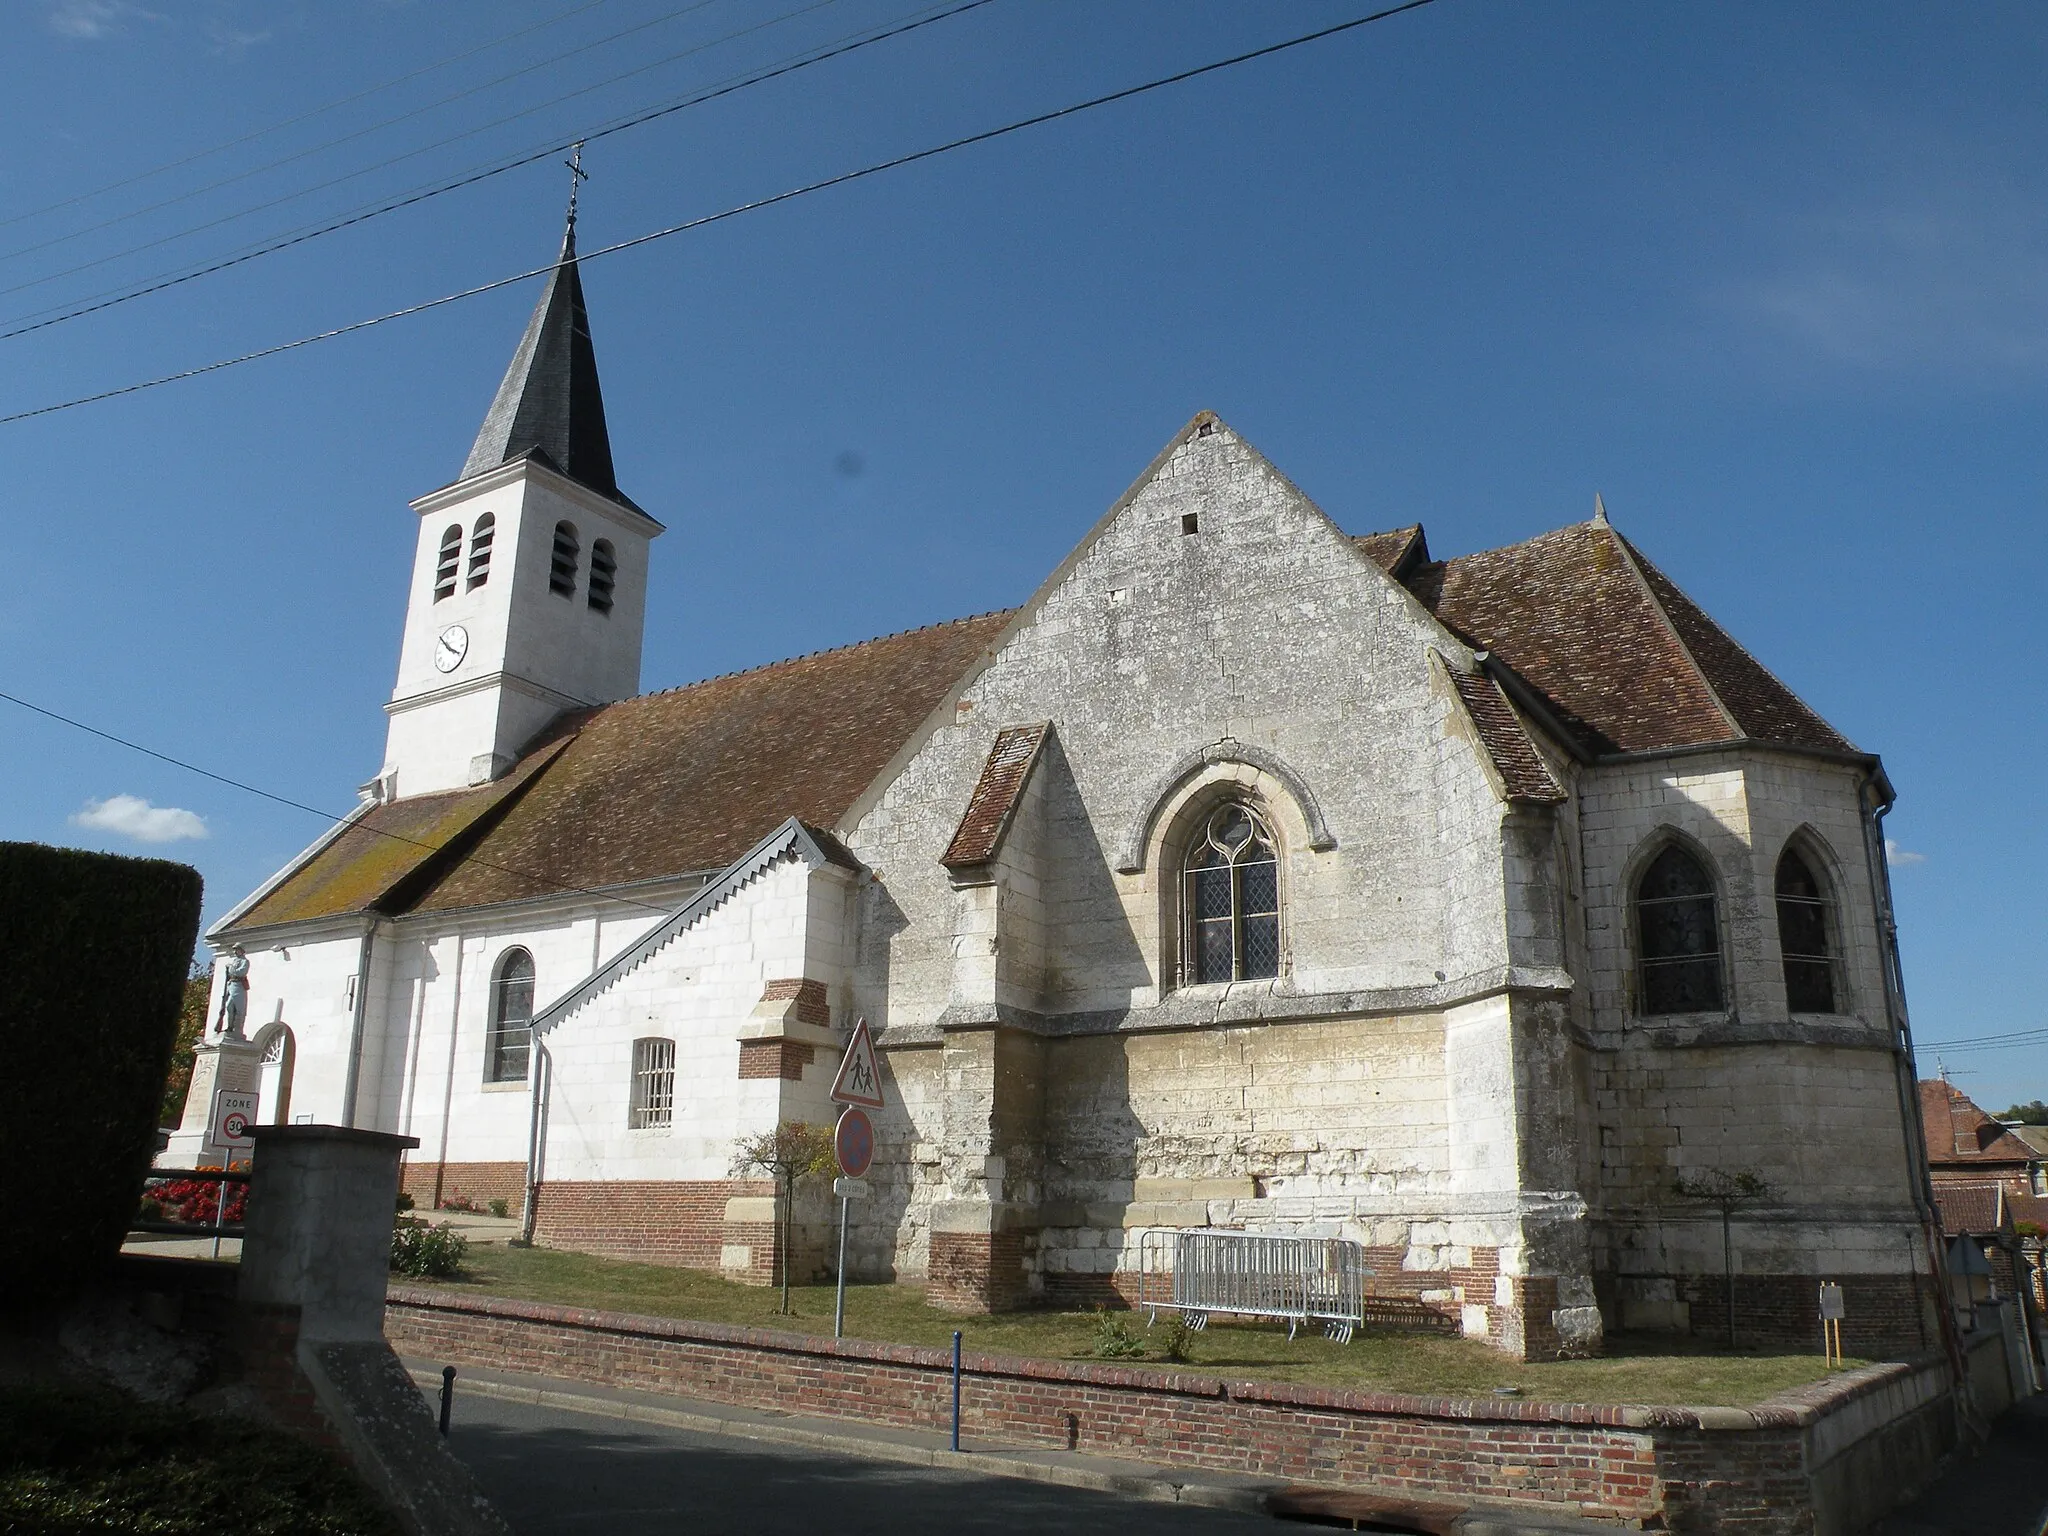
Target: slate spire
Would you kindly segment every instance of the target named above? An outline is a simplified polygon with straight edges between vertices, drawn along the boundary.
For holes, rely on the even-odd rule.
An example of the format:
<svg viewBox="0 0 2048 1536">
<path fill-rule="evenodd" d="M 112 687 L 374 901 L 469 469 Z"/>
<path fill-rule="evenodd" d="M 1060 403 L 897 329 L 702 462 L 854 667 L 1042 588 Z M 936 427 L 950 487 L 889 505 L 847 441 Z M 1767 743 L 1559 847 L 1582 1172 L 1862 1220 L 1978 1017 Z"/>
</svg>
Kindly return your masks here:
<svg viewBox="0 0 2048 1536">
<path fill-rule="evenodd" d="M 627 504 L 616 484 L 600 384 L 575 251 L 575 215 L 572 201 L 561 253 L 470 451 L 462 479 L 532 455 L 584 486 Z"/>
</svg>

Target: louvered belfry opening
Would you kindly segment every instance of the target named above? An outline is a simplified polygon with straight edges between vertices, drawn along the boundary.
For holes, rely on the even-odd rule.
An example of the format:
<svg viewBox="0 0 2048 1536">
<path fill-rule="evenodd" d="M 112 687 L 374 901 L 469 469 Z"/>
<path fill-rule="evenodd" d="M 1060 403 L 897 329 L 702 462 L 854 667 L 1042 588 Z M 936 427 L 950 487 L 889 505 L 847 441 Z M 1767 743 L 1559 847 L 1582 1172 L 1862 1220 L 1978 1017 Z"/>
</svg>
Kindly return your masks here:
<svg viewBox="0 0 2048 1536">
<path fill-rule="evenodd" d="M 572 523 L 563 520 L 557 524 L 554 532 L 549 581 L 550 591 L 561 596 L 574 597 L 580 551 L 578 531 Z"/>
<path fill-rule="evenodd" d="M 453 596 L 457 588 L 461 557 L 463 534 L 462 527 L 458 524 L 447 527 L 442 537 L 436 571 L 433 599 L 437 602 Z"/>
<path fill-rule="evenodd" d="M 613 609 L 617 567 L 617 560 L 613 546 L 609 540 L 598 539 L 592 545 L 588 589 L 588 607 L 600 613 L 609 614 Z"/>
<path fill-rule="evenodd" d="M 478 518 L 471 531 L 466 582 L 466 590 L 472 590 L 487 584 L 495 534 L 495 516 L 487 511 Z"/>
</svg>

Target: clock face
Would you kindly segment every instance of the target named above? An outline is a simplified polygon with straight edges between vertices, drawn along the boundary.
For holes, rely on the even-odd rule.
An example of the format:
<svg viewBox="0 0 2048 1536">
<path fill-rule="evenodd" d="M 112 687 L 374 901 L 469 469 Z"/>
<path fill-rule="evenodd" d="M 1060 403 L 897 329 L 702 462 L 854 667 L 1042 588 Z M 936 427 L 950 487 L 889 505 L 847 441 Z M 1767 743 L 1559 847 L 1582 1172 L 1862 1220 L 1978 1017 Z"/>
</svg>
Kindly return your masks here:
<svg viewBox="0 0 2048 1536">
<path fill-rule="evenodd" d="M 451 672 L 460 665 L 466 655 L 469 639 L 466 629 L 460 625 L 451 625 L 439 634 L 435 648 L 434 663 L 437 670 L 443 673 Z"/>
</svg>

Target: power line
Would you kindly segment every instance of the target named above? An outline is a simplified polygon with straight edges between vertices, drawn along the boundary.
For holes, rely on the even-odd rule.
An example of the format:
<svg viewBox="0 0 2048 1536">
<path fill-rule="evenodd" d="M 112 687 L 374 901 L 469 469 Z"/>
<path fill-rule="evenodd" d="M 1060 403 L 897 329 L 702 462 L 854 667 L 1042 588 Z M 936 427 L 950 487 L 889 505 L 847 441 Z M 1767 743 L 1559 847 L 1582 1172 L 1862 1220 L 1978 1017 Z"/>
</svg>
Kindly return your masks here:
<svg viewBox="0 0 2048 1536">
<path fill-rule="evenodd" d="M 356 129 L 319 144 L 300 149 L 274 160 L 238 171 L 207 184 L 83 227 L 5 252 L 0 252 L 1 263 L 89 235 L 190 200 L 368 136 L 508 82 L 678 18 L 706 8 L 717 0 L 694 0 L 694 2 L 567 51 L 477 84 L 370 125 Z M 337 183 L 329 181 L 193 227 L 177 234 L 148 242 L 0 292 L 14 292 L 26 287 L 35 286 L 179 239 L 321 190 Z M 470 135 L 461 134 L 390 159 L 339 179 L 344 180 L 374 171 Z M 469 132 L 480 132 L 584 93 L 579 90 Z M 624 75 L 584 89 L 597 89 L 633 74 L 688 55 L 715 44 L 706 44 L 654 64 L 640 66 Z M 837 0 L 819 0 L 810 10 Z M 759 30 L 758 26 L 744 31 Z"/>
<path fill-rule="evenodd" d="M 0 228 L 83 203 L 280 131 L 381 92 L 547 28 L 601 4 L 607 0 L 584 0 L 579 4 L 546 19 L 393 78 L 267 126 L 79 194 L 0 219 Z"/>
<path fill-rule="evenodd" d="M 441 852 L 446 845 L 431 844 L 323 810 L 199 766 L 8 693 L 0 692 L 1 700 L 90 735 L 205 778 L 286 807 L 303 812 L 336 825 L 352 825 L 353 829 L 430 852 Z M 541 876 L 471 854 L 458 857 L 451 864 L 471 864 L 539 885 L 541 894 L 569 894 L 636 907 L 668 917 L 674 909 Z"/>
<path fill-rule="evenodd" d="M 568 150 L 575 144 L 592 142 L 848 54 L 990 4 L 994 0 L 969 0 L 936 12 L 929 11 L 877 32 L 859 33 L 819 50 L 807 50 L 763 70 L 734 77 L 683 99 L 542 146 L 443 182 L 431 183 L 383 203 L 370 205 L 325 224 L 310 226 L 211 263 L 145 280 L 142 284 L 109 291 L 71 309 L 53 314 L 47 309 L 19 317 L 27 322 L 0 332 L 0 341 L 11 339 L 139 299 L 308 242 L 538 162 Z M 172 241 L 242 216 L 233 214 L 203 226 L 29 282 L 0 290 L 0 294 L 16 292 Z M 306 190 L 316 191 L 399 162 L 425 150 L 411 152 Z M 295 194 L 261 206 L 269 207 L 305 194 Z M 689 52 L 700 52 L 730 38 L 724 38 Z M 760 26 L 772 25 L 789 18 L 785 16 Z"/>
<path fill-rule="evenodd" d="M 1407 0 L 1401 4 L 1266 46 L 878 162 L 625 240 L 581 255 L 579 260 L 593 260 L 917 163 L 1325 39 L 1435 3 L 1431 0 Z M 556 266 L 552 263 L 271 347 L 83 397 L 1 416 L 0 426 L 178 382 L 280 354 L 448 305 L 544 274 Z"/>
</svg>

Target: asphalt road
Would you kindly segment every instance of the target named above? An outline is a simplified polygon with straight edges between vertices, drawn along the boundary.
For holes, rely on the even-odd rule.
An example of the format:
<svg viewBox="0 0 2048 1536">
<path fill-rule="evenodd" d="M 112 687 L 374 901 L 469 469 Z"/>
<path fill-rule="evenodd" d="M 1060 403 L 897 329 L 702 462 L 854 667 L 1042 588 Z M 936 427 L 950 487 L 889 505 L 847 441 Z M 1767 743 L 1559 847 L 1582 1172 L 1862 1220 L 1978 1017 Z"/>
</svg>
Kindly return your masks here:
<svg viewBox="0 0 2048 1536">
<path fill-rule="evenodd" d="M 520 1536 L 670 1536 L 683 1531 L 731 1531 L 753 1536 L 953 1536 L 957 1533 L 1086 1530 L 1129 1536 L 1272 1536 L 1299 1528 L 1258 1516 L 1139 1500 L 1010 1478 L 958 1474 L 854 1459 L 772 1442 L 723 1437 L 471 1395 L 460 1399 L 449 1443 Z"/>
</svg>

